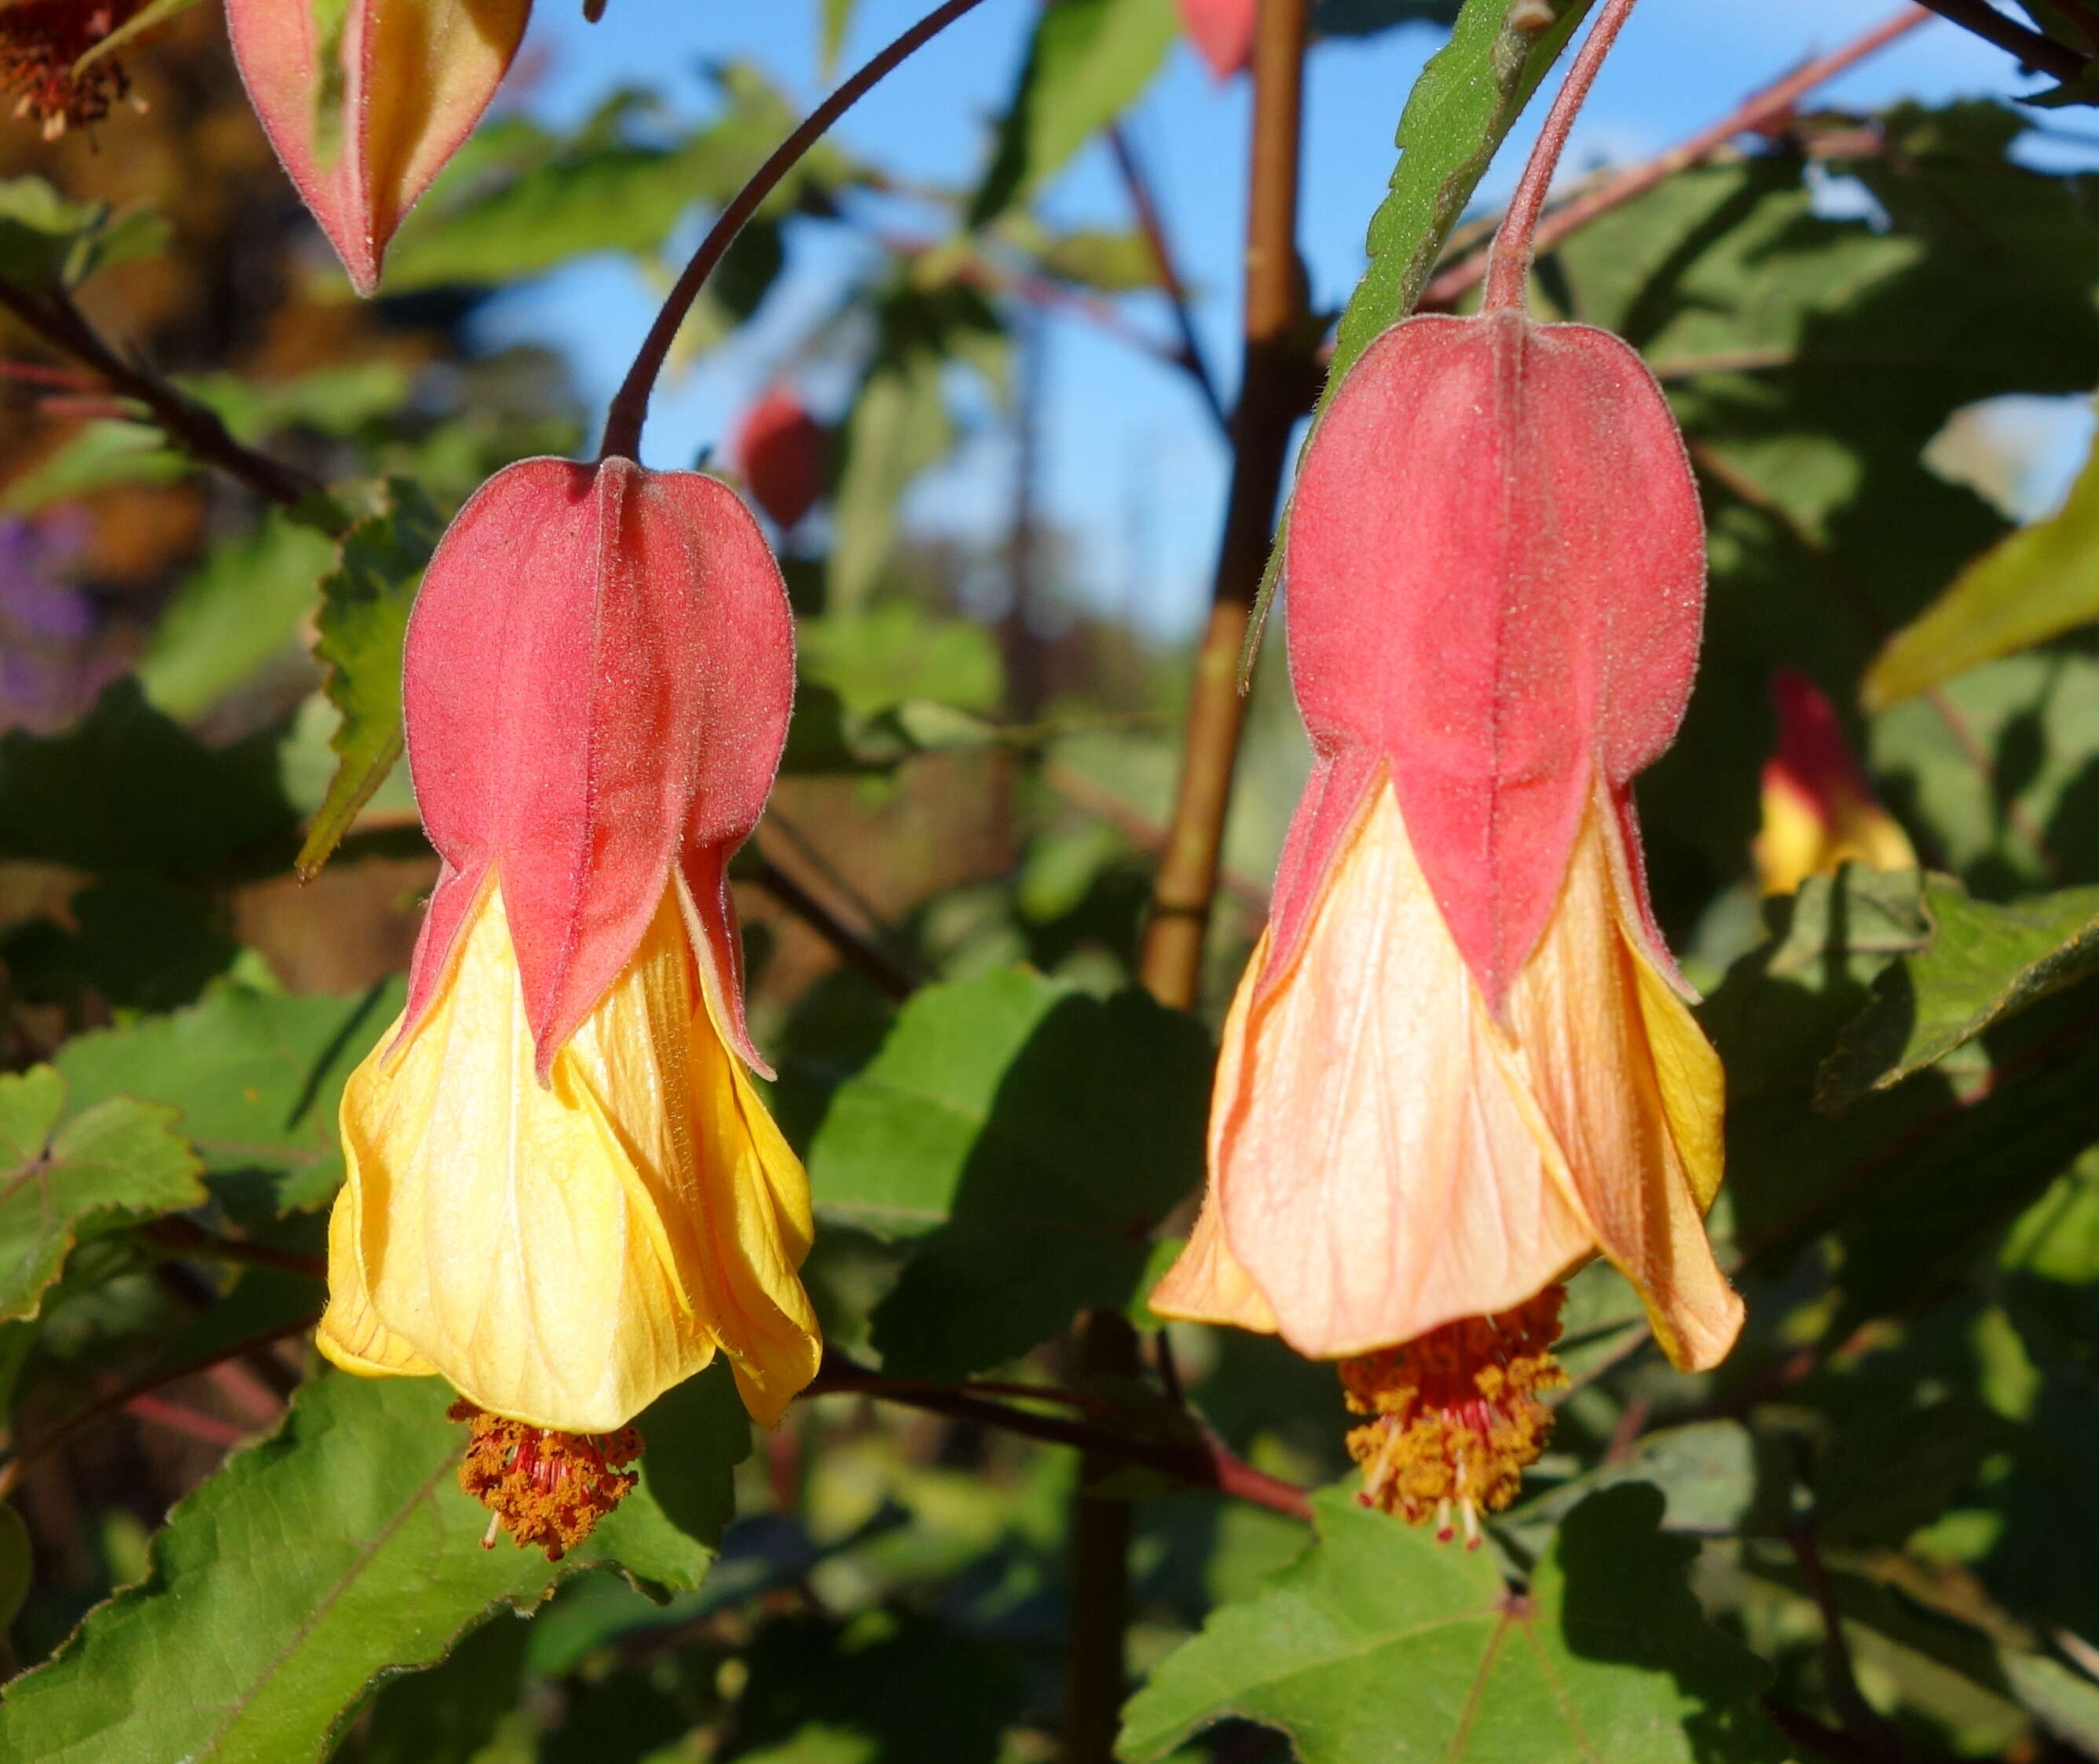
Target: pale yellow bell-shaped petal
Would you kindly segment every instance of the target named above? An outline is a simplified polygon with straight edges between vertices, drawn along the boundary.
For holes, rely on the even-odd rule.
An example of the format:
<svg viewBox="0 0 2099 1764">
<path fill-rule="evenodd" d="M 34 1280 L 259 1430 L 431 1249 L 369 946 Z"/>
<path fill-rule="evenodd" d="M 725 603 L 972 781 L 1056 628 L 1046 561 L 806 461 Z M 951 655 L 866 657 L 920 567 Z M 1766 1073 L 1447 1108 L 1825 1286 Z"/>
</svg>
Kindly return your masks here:
<svg viewBox="0 0 2099 1764">
<path fill-rule="evenodd" d="M 1208 1286 L 1196 1280 L 1200 1262 L 1176 1267 L 1153 1307 L 1165 1313 L 1235 1322 L 1246 1306 L 1217 1276 L 1242 1269 L 1287 1341 L 1308 1356 L 1339 1358 L 1413 1338 L 1455 1318 L 1503 1310 L 1527 1299 L 1594 1249 L 1594 1235 L 1510 1092 L 1494 1026 L 1415 859 L 1390 785 L 1380 778 L 1336 855 L 1322 895 L 1289 971 L 1260 988 L 1261 952 L 1248 970 L 1226 1035 L 1210 1120 L 1212 1194 L 1228 1255 L 1210 1255 Z"/>
<path fill-rule="evenodd" d="M 1613 850 L 1615 819 L 1593 806 L 1577 839 L 1552 918 L 1512 988 L 1507 1006 L 1525 1093 L 1542 1118 L 1548 1155 L 1561 1159 L 1601 1249 L 1639 1290 L 1661 1344 L 1675 1365 L 1703 1370 L 1723 1357 L 1742 1326 L 1743 1305 L 1718 1269 L 1702 1220 L 1719 1181 L 1724 1083 L 1718 1061 L 1688 1011 L 1643 949 L 1635 904 L 1626 897 L 1629 867 Z"/>
<path fill-rule="evenodd" d="M 553 1062 L 545 1086 L 535 1079 L 533 1042 L 499 894 L 492 885 L 473 911 L 435 999 L 410 1033 L 385 1038 L 345 1086 L 341 1116 L 348 1178 L 331 1225 L 331 1302 L 319 1337 L 323 1351 L 350 1371 L 437 1370 L 488 1412 L 570 1433 L 608 1432 L 724 1351 L 753 1415 L 769 1425 L 814 1374 L 821 1351 L 816 1322 L 797 1273 L 812 1230 L 806 1178 L 727 1045 L 699 988 L 680 884 L 673 882 L 634 957 Z"/>
<path fill-rule="evenodd" d="M 1396 798 L 1380 777 L 1334 858 L 1300 948 L 1286 972 L 1263 979 L 1266 944 L 1255 952 L 1226 1024 L 1210 1120 L 1210 1190 L 1194 1238 L 1150 1301 L 1161 1313 L 1276 1331 L 1307 1355 L 1338 1359 L 1415 1339 L 1445 1325 L 1512 1310 L 1600 1251 L 1639 1287 L 1663 1347 L 1679 1366 L 1706 1366 L 1723 1355 L 1740 1326 L 1741 1304 L 1718 1269 L 1702 1222 L 1721 1176 L 1722 1077 L 1718 1059 L 1648 952 L 1617 821 L 1600 805 L 1587 814 L 1551 920 L 1511 989 L 1503 1022 L 1490 1015 L 1413 856 Z"/>
</svg>

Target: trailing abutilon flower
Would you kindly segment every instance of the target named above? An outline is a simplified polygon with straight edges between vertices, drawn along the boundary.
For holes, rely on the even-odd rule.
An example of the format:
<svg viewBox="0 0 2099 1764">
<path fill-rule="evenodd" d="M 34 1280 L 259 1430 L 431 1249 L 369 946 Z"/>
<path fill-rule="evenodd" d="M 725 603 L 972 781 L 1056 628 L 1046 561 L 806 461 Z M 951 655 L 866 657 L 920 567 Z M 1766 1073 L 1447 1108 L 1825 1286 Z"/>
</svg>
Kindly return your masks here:
<svg viewBox="0 0 2099 1764">
<path fill-rule="evenodd" d="M 1477 317 L 1414 316 L 1373 340 L 1339 387 L 1310 441 L 1294 496 L 1286 565 L 1292 676 L 1316 759 L 1278 871 L 1271 917 L 1225 1026 L 1209 1126 L 1209 1188 L 1190 1242 L 1151 1300 L 1161 1313 L 1277 1332 L 1305 1355 L 1340 1361 L 1369 1502 L 1446 1529 L 1507 1505 L 1547 1436 L 1561 1279 L 1600 1252 L 1630 1278 L 1676 1366 L 1710 1368 L 1729 1350 L 1743 1316 L 1702 1225 L 1721 1180 L 1723 1076 L 1648 909 L 1630 783 L 1673 740 L 1692 684 L 1702 618 L 1705 563 L 1701 511 L 1682 442 L 1654 379 L 1625 342 L 1589 326 L 1535 323 L 1521 307 L 1520 272 L 1512 296 Z"/>
<path fill-rule="evenodd" d="M 820 1336 L 798 1273 L 812 1230 L 807 1181 L 744 1070 L 764 1070 L 746 1036 L 728 860 L 760 816 L 785 740 L 794 682 L 792 623 L 780 574 L 749 511 L 724 484 L 697 473 L 652 473 L 618 457 L 593 467 L 544 458 L 508 467 L 464 508 L 433 556 L 409 626 L 403 680 L 407 750 L 420 809 L 442 865 L 415 956 L 404 1014 L 349 1080 L 341 1111 L 347 1178 L 330 1221 L 330 1297 L 319 1343 L 336 1364 L 358 1374 L 442 1375 L 463 1394 L 476 1432 L 475 1489 L 525 1540 L 566 1548 L 632 1479 L 615 1473 L 638 1448 L 625 1424 L 655 1397 L 724 1354 L 751 1414 L 769 1426 L 816 1370 Z"/>
<path fill-rule="evenodd" d="M 302 198 L 329 238 L 359 293 L 376 291 L 386 248 L 398 224 L 481 117 L 513 58 L 527 23 L 531 0 L 227 0 L 228 29 L 237 64 L 263 129 Z"/>
<path fill-rule="evenodd" d="M 1808 678 L 1788 668 L 1774 675 L 1771 692 L 1777 723 L 1777 741 L 1761 776 L 1761 825 L 1752 850 L 1761 887 L 1766 894 L 1791 893 L 1809 876 L 1831 873 L 1847 861 L 1887 870 L 1916 868 L 1916 854 L 1900 825 L 1878 801 L 1829 699 Z"/>
</svg>

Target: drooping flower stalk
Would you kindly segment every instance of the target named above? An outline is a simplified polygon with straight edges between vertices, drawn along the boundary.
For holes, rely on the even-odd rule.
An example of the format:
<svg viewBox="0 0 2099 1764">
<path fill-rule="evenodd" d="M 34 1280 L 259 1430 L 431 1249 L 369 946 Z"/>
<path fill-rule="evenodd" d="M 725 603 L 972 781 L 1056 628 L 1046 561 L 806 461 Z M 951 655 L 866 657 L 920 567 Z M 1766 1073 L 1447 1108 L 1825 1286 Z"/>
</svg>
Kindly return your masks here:
<svg viewBox="0 0 2099 1764">
<path fill-rule="evenodd" d="M 1412 317 L 1372 341 L 1337 392 L 1309 451 L 1296 495 L 1287 565 L 1291 670 L 1316 762 L 1278 868 L 1272 917 L 1227 1018 L 1210 1120 L 1210 1188 L 1190 1243 L 1151 1300 L 1163 1313 L 1276 1331 L 1305 1354 L 1340 1361 L 1351 1408 L 1374 1418 L 1351 1436 L 1371 1503 L 1448 1530 L 1507 1505 L 1548 1436 L 1560 1281 L 1600 1252 L 1632 1280 L 1672 1361 L 1702 1369 L 1726 1354 L 1742 1318 L 1701 1226 L 1720 1180 L 1722 1076 L 1648 907 L 1630 783 L 1674 739 L 1695 675 L 1705 576 L 1702 517 L 1683 443 L 1653 376 L 1622 341 L 1588 326 L 1536 324 L 1523 306 L 1531 232 L 1572 117 L 1631 1 L 1608 0 L 1558 97 L 1501 233 L 1481 315 Z"/>
</svg>

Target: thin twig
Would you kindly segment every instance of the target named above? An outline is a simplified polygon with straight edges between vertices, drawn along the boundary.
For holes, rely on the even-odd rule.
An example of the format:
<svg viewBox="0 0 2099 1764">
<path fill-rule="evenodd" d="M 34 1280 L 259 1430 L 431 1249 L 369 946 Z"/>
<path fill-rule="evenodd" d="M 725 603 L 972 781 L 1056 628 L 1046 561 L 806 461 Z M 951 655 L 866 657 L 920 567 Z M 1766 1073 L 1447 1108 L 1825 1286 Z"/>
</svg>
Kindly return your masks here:
<svg viewBox="0 0 2099 1764">
<path fill-rule="evenodd" d="M 792 876 L 754 849 L 750 878 L 814 930 L 851 966 L 858 969 L 890 996 L 900 1000 L 910 996 L 919 983 L 917 977 L 876 944 L 846 923 Z"/>
<path fill-rule="evenodd" d="M 1139 227 L 1150 252 L 1156 279 L 1171 307 L 1180 341 L 1176 359 L 1191 376 L 1218 428 L 1230 436 L 1230 418 L 1201 350 L 1186 284 L 1180 274 L 1159 206 L 1123 124 L 1112 124 L 1107 136 Z"/>
<path fill-rule="evenodd" d="M 37 292 L 0 285 L 0 305 L 53 347 L 86 365 L 112 390 L 140 404 L 178 449 L 201 464 L 213 466 L 281 506 L 296 506 L 321 488 L 308 474 L 235 441 L 218 415 L 136 362 L 127 359 L 103 339 L 64 291 L 54 289 Z"/>
<path fill-rule="evenodd" d="M 176 1254 L 260 1266 L 323 1278 L 327 1275 L 325 1256 L 218 1236 L 185 1219 L 168 1216 L 143 1226 L 139 1234 L 161 1247 Z"/>
<path fill-rule="evenodd" d="M 2009 18 L 1984 0 L 1919 0 L 1938 15 L 2016 56 L 2025 65 L 2067 82 L 2075 81 L 2088 70 L 2089 60 L 2073 49 Z"/>
<path fill-rule="evenodd" d="M 1824 1691 L 1846 1735 L 1868 1754 L 1887 1760 L 1900 1760 L 1903 1755 L 1898 1733 L 1868 1705 L 1858 1684 L 1840 1608 L 1822 1559 L 1812 1523 L 1805 1520 L 1790 1527 L 1786 1533 L 1806 1586 L 1821 1617 L 1824 1629 L 1823 1656 Z"/>
<path fill-rule="evenodd" d="M 104 1414 L 125 1408 L 139 1396 L 284 1339 L 305 1333 L 319 1321 L 318 1312 L 284 1326 L 237 1341 L 202 1357 L 159 1370 L 95 1401 L 33 1441 L 24 1445 L 0 1470 L 0 1500 L 5 1500 L 19 1487 L 27 1470 L 83 1426 Z"/>
<path fill-rule="evenodd" d="M 1784 117 L 1803 96 L 1929 20 L 1930 14 L 1912 5 L 1847 44 L 1815 59 L 1748 97 L 1723 118 L 1658 156 L 1600 181 L 1539 219 L 1534 236 L 1534 254 L 1546 253 L 1573 232 L 1703 160 L 1740 135 L 1763 130 Z M 1483 247 L 1438 274 L 1428 285 L 1419 305 L 1425 310 L 1448 310 L 1485 276 L 1488 255 Z"/>
<path fill-rule="evenodd" d="M 1239 661 L 1269 552 L 1291 433 L 1316 389 L 1305 324 L 1296 235 L 1306 0 L 1262 0 L 1256 29 L 1241 391 L 1232 422 L 1233 473 L 1208 621 L 1196 655 L 1177 794 L 1140 953 L 1139 977 L 1161 1001 L 1185 1009 L 1196 1002 L 1226 814 L 1248 702 L 1239 687 Z"/>
<path fill-rule="evenodd" d="M 609 407 L 600 459 L 636 458 L 653 388 L 688 313 L 708 277 L 742 229 L 779 183 L 841 117 L 894 68 L 953 23 L 982 3 L 982 0 L 947 0 L 887 46 L 825 99 L 795 128 L 725 207 L 675 283 Z"/>
<path fill-rule="evenodd" d="M 821 1370 L 804 1395 L 859 1394 L 1049 1443 L 1067 1445 L 1111 1457 L 1120 1463 L 1150 1468 L 1191 1486 L 1207 1488 L 1292 1517 L 1309 1520 L 1312 1511 L 1305 1490 L 1250 1466 L 1217 1439 L 1206 1434 L 1174 1436 L 1127 1432 L 1087 1420 L 1042 1414 L 950 1387 L 892 1382 L 833 1350 L 826 1349 Z"/>
<path fill-rule="evenodd" d="M 253 1430 L 147 1392 L 133 1396 L 124 1405 L 124 1412 L 135 1419 L 222 1449 L 230 1448 L 249 1436 Z"/>
<path fill-rule="evenodd" d="M 1150 852 L 1162 852 L 1167 842 L 1166 829 L 1113 790 L 1067 763 L 1053 759 L 1040 768 L 1040 781 L 1073 806 L 1106 824 L 1132 843 Z M 1269 890 L 1221 862 L 1217 885 L 1258 917 L 1265 917 L 1271 903 Z"/>
</svg>

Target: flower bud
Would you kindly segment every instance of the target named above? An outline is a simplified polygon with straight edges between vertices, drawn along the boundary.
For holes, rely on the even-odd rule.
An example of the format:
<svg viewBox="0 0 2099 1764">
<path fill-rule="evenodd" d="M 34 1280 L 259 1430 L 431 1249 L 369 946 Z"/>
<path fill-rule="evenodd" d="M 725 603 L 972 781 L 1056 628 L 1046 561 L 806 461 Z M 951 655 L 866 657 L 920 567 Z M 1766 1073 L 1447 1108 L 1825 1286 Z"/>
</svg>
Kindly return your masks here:
<svg viewBox="0 0 2099 1764">
<path fill-rule="evenodd" d="M 385 247 L 402 219 L 472 130 L 493 96 L 517 48 L 529 15 L 530 0 L 227 0 L 231 43 L 252 102 L 273 147 L 362 295 L 376 290 Z"/>
<path fill-rule="evenodd" d="M 1210 69 L 1214 79 L 1221 83 L 1246 70 L 1250 64 L 1257 11 L 1257 0 L 1178 0 L 1183 26 L 1192 44 Z"/>
<path fill-rule="evenodd" d="M 783 532 L 794 529 L 819 499 L 824 490 L 828 433 L 788 389 L 776 386 L 747 410 L 737 427 L 731 454 L 755 502 Z"/>
<path fill-rule="evenodd" d="M 1752 847 L 1760 885 L 1765 894 L 1792 893 L 1811 875 L 1831 873 L 1848 860 L 1879 869 L 1915 869 L 1916 856 L 1906 834 L 1879 801 L 1847 741 L 1833 705 L 1810 680 L 1793 670 L 1783 669 L 1771 680 L 1771 695 L 1778 725 L 1776 743 L 1761 778 L 1761 825 Z"/>
</svg>

